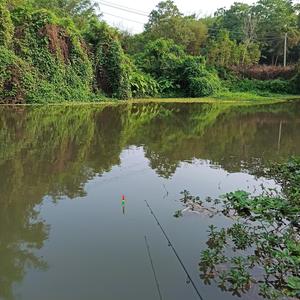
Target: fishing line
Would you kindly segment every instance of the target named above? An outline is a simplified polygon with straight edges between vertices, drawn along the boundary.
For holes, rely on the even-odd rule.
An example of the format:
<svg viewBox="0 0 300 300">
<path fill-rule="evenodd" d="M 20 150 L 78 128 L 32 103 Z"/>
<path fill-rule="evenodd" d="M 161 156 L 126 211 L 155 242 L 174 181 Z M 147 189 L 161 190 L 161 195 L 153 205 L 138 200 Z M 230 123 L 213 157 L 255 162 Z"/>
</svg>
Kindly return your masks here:
<svg viewBox="0 0 300 300">
<path fill-rule="evenodd" d="M 188 280 L 193 286 L 199 298 L 199 299 L 204 300 L 204 299 L 199 291 L 196 286 L 193 280 L 190 275 L 181 259 L 178 254 L 176 250 L 171 242 L 162 226 L 159 221 L 154 212 L 150 206 L 147 200 L 145 200 L 145 202 L 148 208 L 155 219 L 163 234 L 168 242 L 169 247 L 170 246 L 174 253 L 187 276 Z"/>
<path fill-rule="evenodd" d="M 152 270 L 154 275 L 155 281 L 159 296 L 160 300 L 164 299 L 162 297 L 162 295 L 160 289 L 159 281 L 158 280 L 155 269 L 151 254 L 150 249 L 150 247 L 146 236 L 143 238 L 145 238 L 146 250 L 147 248 L 148 255 L 150 262 Z"/>
</svg>

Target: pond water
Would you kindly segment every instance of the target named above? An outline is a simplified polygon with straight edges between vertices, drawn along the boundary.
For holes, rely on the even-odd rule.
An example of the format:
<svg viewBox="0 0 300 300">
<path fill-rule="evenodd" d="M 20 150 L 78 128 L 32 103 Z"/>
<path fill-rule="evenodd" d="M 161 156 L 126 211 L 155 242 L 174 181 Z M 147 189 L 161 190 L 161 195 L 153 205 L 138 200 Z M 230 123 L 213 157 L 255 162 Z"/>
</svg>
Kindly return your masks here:
<svg viewBox="0 0 300 300">
<path fill-rule="evenodd" d="M 147 200 L 173 244 L 201 294 L 203 299 L 237 299 L 231 294 L 222 292 L 213 281 L 207 285 L 201 280 L 198 265 L 201 250 L 206 247 L 208 225 L 226 226 L 229 221 L 221 217 L 211 218 L 206 214 L 184 213 L 183 218 L 174 218 L 174 212 L 182 208 L 180 192 L 185 189 L 201 197 L 217 197 L 227 192 L 243 189 L 258 194 L 262 184 L 267 187 L 276 187 L 276 183 L 259 175 L 268 162 L 283 160 L 291 155 L 300 155 L 300 102 L 293 102 L 268 105 L 192 104 L 130 104 L 91 106 L 74 106 L 0 107 L 0 299 L 42 300 L 77 300 L 87 299 L 120 300 L 149 300 L 160 299 L 151 264 L 151 260 L 161 293 L 161 299 L 180 300 L 199 299 L 192 285 L 186 283 L 186 275 L 146 205 Z M 241 299 L 260 299 L 253 290 Z M 148 242 L 151 259 L 146 245 L 145 236 Z"/>
</svg>

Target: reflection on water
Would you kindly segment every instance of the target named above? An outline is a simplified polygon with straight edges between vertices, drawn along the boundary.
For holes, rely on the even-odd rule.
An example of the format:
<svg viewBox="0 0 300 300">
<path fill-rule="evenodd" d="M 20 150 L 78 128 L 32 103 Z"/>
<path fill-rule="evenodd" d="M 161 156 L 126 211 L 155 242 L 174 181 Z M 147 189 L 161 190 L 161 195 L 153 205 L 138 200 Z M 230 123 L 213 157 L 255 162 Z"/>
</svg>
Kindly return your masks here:
<svg viewBox="0 0 300 300">
<path fill-rule="evenodd" d="M 195 242 L 195 237 L 201 224 L 204 232 L 209 220 L 194 216 L 187 220 L 173 220 L 172 213 L 179 204 L 175 200 L 179 198 L 178 192 L 189 186 L 206 196 L 216 196 L 220 193 L 244 185 L 250 189 L 268 161 L 280 160 L 295 154 L 300 154 L 300 103 L 290 103 L 271 105 L 236 106 L 220 104 L 125 104 L 112 106 L 38 107 L 0 107 L 0 299 L 84 299 L 87 294 L 90 299 L 139 299 L 144 292 L 143 299 L 155 299 L 155 286 L 148 283 L 153 281 L 142 239 L 136 240 L 136 236 L 144 236 L 145 231 L 151 231 L 154 240 L 151 249 L 157 247 L 156 261 L 166 295 L 171 299 L 196 299 L 191 290 L 175 285 L 183 277 L 165 269 L 167 250 L 151 221 L 151 217 L 146 218 L 143 200 L 152 200 L 169 230 L 193 270 L 205 232 L 201 233 Z M 210 287 L 201 286 L 204 292 L 211 297 L 220 297 L 219 292 Z M 182 230 L 175 226 L 179 222 L 188 222 L 180 225 Z M 167 258 L 170 265 L 177 263 Z M 190 230 L 187 237 L 184 230 Z"/>
</svg>

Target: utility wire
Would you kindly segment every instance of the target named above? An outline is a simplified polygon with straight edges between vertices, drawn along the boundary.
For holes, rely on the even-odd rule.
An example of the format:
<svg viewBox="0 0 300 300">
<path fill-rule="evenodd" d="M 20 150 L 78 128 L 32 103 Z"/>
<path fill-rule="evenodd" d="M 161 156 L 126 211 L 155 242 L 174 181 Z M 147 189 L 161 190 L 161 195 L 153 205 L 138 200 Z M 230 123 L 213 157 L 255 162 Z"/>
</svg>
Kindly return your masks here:
<svg viewBox="0 0 300 300">
<path fill-rule="evenodd" d="M 107 4 L 115 6 L 119 8 L 121 8 L 133 11 L 134 12 L 135 12 L 149 16 L 148 15 L 150 14 L 147 12 L 136 9 L 125 6 L 118 4 L 108 1 L 104 0 L 100 0 L 98 1 L 104 3 L 102 4 Z"/>
<path fill-rule="evenodd" d="M 154 276 L 156 285 L 158 292 L 160 300 L 164 299 L 162 297 L 162 295 L 160 289 L 159 283 L 158 280 L 154 266 L 150 250 L 150 247 L 146 236 L 143 238 L 145 238 L 145 242 L 147 251 L 151 266 Z"/>
<path fill-rule="evenodd" d="M 284 36 L 280 36 L 276 37 L 272 37 L 274 38 L 268 37 L 255 37 L 251 39 L 252 41 L 261 42 L 265 41 L 269 42 L 276 41 L 280 41 L 284 40 Z M 216 31 L 216 33 L 210 34 L 208 32 L 208 36 L 211 37 L 216 37 L 218 36 Z M 228 32 L 231 33 L 238 33 L 240 32 L 230 31 Z"/>
<path fill-rule="evenodd" d="M 204 300 L 204 299 L 197 288 L 193 280 L 190 275 L 181 259 L 178 254 L 176 250 L 171 242 L 162 226 L 159 221 L 154 212 L 147 201 L 146 199 L 145 202 L 148 208 L 156 221 L 162 232 L 168 242 L 169 247 L 170 246 L 174 253 L 187 276 L 188 280 L 192 283 L 193 287 L 195 290 L 199 298 L 199 299 Z"/>
<path fill-rule="evenodd" d="M 148 14 L 142 13 L 137 12 L 133 10 L 132 9 L 119 7 L 115 5 L 109 4 L 107 4 L 101 1 L 99 1 L 99 3 L 105 6 L 120 10 L 125 11 L 125 12 L 134 14 L 139 15 L 144 17 L 148 17 Z"/>
<path fill-rule="evenodd" d="M 140 22 L 135 20 L 130 19 L 116 15 L 106 12 L 101 11 L 102 14 L 107 15 L 118 18 L 122 19 L 126 21 L 132 22 L 144 25 L 145 23 Z"/>
<path fill-rule="evenodd" d="M 149 17 L 149 13 L 146 12 L 118 4 L 108 1 L 104 0 L 100 0 L 99 3 L 103 5 L 130 13 L 139 15 L 145 17 Z M 270 33 L 266 35 L 267 36 L 253 38 L 253 40 L 260 41 L 273 41 L 280 40 L 284 39 L 284 36 L 280 37 L 277 36 L 273 34 L 275 33 Z M 138 23 L 141 24 L 145 24 L 138 21 L 130 19 L 127 19 L 123 17 L 106 13 L 106 14 L 132 22 Z M 215 28 L 211 28 L 207 30 L 210 32 L 218 32 L 221 30 L 216 28 Z M 233 33 L 241 34 L 244 32 L 238 31 L 233 31 L 231 30 L 228 32 Z"/>
</svg>

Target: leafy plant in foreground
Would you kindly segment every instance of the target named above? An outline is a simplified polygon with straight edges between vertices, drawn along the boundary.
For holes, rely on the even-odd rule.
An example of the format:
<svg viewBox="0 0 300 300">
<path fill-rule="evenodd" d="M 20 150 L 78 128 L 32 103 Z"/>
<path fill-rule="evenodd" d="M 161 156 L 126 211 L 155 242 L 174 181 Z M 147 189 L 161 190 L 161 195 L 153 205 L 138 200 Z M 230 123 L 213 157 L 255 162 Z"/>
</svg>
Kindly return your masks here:
<svg viewBox="0 0 300 300">
<path fill-rule="evenodd" d="M 275 195 L 266 191 L 260 196 L 252 196 L 243 190 L 229 193 L 222 197 L 218 212 L 232 219 L 234 223 L 227 228 L 219 229 L 212 224 L 209 228 L 209 238 L 207 242 L 208 248 L 201 253 L 199 265 L 202 279 L 209 283 L 212 279 L 217 280 L 220 288 L 225 291 L 229 291 L 236 295 L 244 294 L 255 285 L 259 285 L 259 294 L 267 299 L 300 298 L 300 228 L 299 224 L 300 216 L 299 198 L 300 184 L 299 178 L 300 174 L 300 159 L 294 158 L 285 163 L 274 165 L 266 172 L 265 176 L 270 176 L 282 184 L 283 192 Z M 198 204 L 202 201 L 198 198 L 191 195 L 188 191 L 183 191 L 183 204 L 196 199 Z M 207 199 L 206 203 L 212 203 L 211 199 Z"/>
</svg>

